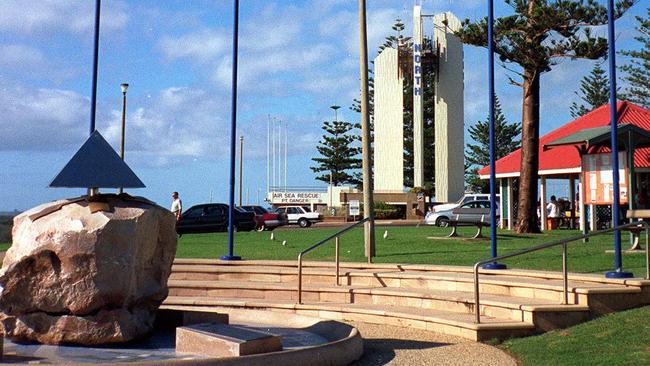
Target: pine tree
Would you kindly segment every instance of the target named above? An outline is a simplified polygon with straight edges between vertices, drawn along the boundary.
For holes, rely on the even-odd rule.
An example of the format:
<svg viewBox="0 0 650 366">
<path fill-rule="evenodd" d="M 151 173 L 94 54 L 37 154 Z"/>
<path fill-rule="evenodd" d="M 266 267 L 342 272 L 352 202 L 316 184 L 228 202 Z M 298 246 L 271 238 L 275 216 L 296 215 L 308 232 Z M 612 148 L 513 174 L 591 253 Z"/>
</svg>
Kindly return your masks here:
<svg viewBox="0 0 650 366">
<path fill-rule="evenodd" d="M 313 172 L 322 174 L 317 176 L 316 179 L 329 183 L 331 178 L 332 184 L 336 186 L 343 184 L 358 184 L 360 183 L 355 176 L 355 170 L 361 169 L 361 160 L 358 156 L 361 151 L 360 147 L 354 146 L 354 143 L 359 140 L 358 136 L 351 134 L 350 131 L 354 128 L 351 123 L 344 121 L 324 121 L 322 128 L 326 133 L 322 137 L 316 149 L 322 157 L 311 158 L 318 165 L 310 167 Z"/>
<path fill-rule="evenodd" d="M 494 29 L 494 49 L 502 63 L 511 63 L 521 67 L 521 72 L 514 71 L 521 77 L 521 81 L 510 80 L 523 89 L 522 112 L 522 140 L 519 184 L 518 213 L 516 231 L 520 233 L 539 232 L 536 213 L 539 155 L 540 107 L 540 89 L 541 75 L 549 70 L 563 58 L 576 58 L 599 59 L 607 53 L 607 39 L 590 34 L 590 26 L 607 24 L 607 9 L 593 0 L 504 0 L 513 9 L 514 14 L 496 19 Z M 488 23 L 486 18 L 473 23 L 466 19 L 463 23 L 463 29 L 457 33 L 464 43 L 484 47 L 488 45 Z M 615 18 L 619 18 L 637 0 L 618 0 L 616 8 Z"/>
<path fill-rule="evenodd" d="M 489 189 L 489 182 L 478 177 L 477 172 L 480 168 L 489 165 L 490 161 L 489 150 L 489 116 L 483 121 L 477 121 L 475 125 L 469 127 L 468 130 L 470 136 L 477 144 L 468 143 L 465 154 L 466 166 L 466 182 L 469 189 L 477 192 L 486 193 Z M 508 123 L 502 111 L 499 99 L 495 95 L 495 160 L 502 158 L 520 147 L 520 142 L 521 126 L 516 123 Z"/>
<path fill-rule="evenodd" d="M 605 71 L 601 66 L 600 63 L 596 63 L 589 75 L 583 77 L 580 83 L 580 92 L 576 91 L 575 94 L 585 103 L 579 103 L 573 102 L 570 108 L 570 113 L 573 118 L 577 118 L 586 114 L 599 107 L 608 103 L 609 101 L 609 79 Z"/>
<path fill-rule="evenodd" d="M 648 15 L 645 19 L 639 16 L 635 17 L 639 24 L 636 28 L 640 35 L 634 38 L 643 45 L 639 51 L 624 51 L 620 53 L 631 58 L 630 63 L 622 66 L 621 70 L 627 74 L 622 78 L 630 84 L 626 89 L 623 98 L 629 101 L 642 106 L 646 108 L 650 108 L 650 8 L 646 9 Z"/>
</svg>

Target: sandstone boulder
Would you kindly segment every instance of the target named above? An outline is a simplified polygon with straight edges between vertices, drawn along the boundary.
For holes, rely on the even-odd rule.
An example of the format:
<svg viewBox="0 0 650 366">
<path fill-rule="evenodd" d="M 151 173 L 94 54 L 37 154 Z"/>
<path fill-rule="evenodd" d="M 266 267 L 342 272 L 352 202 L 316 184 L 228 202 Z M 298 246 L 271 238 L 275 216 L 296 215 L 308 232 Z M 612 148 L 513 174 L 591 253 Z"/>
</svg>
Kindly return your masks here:
<svg viewBox="0 0 650 366">
<path fill-rule="evenodd" d="M 19 341 L 35 341 L 49 344 L 72 343 L 93 345 L 128 341 L 145 335 L 152 330 L 156 310 L 168 294 L 167 283 L 176 249 L 175 218 L 171 212 L 144 199 L 127 196 L 106 195 L 99 198 L 104 202 L 89 202 L 83 198 L 53 202 L 38 206 L 17 216 L 14 220 L 12 246 L 7 252 L 0 270 L 0 326 L 6 336 Z"/>
</svg>

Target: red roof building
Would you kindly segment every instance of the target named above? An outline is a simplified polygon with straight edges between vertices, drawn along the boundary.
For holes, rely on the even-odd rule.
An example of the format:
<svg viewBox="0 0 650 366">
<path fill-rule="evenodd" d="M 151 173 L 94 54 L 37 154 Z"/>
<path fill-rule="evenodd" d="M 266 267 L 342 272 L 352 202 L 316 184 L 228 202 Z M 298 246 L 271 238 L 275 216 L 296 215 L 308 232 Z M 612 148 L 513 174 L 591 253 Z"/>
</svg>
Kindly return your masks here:
<svg viewBox="0 0 650 366">
<path fill-rule="evenodd" d="M 569 179 L 569 197 L 575 197 L 575 182 L 578 181 L 578 191 L 582 191 L 582 182 L 580 182 L 581 164 L 581 156 L 578 148 L 574 145 L 546 146 L 556 141 L 586 130 L 609 126 L 610 122 L 610 105 L 604 105 L 587 114 L 556 129 L 540 137 L 539 147 L 540 207 L 546 207 L 546 179 Z M 519 177 L 519 173 L 521 157 L 521 148 L 496 161 L 496 177 L 499 181 L 500 195 L 500 227 L 513 228 L 514 212 L 513 178 Z M 631 103 L 623 101 L 617 104 L 618 125 L 631 124 L 643 130 L 650 132 L 650 111 Z M 642 173 L 645 179 L 650 179 L 648 175 L 650 171 L 650 147 L 640 147 L 634 150 L 634 163 L 636 179 L 642 178 L 636 173 Z M 488 165 L 477 172 L 482 179 L 489 179 L 490 170 Z M 545 210 L 541 209 L 540 219 L 542 231 L 546 229 Z M 595 218 L 594 205 L 589 205 L 590 217 Z M 579 207 L 585 207 L 585 198 L 581 194 Z M 587 224 L 583 215 L 580 219 L 581 229 Z M 570 217 L 575 218 L 575 207 L 572 207 Z M 592 229 L 596 228 L 595 219 L 590 222 Z M 602 147 L 602 152 L 609 151 L 608 147 Z"/>
<path fill-rule="evenodd" d="M 548 144 L 558 139 L 568 136 L 585 129 L 608 126 L 610 122 L 610 111 L 609 104 L 602 106 L 587 114 L 548 133 L 540 138 L 539 149 L 539 176 L 574 174 L 580 173 L 581 165 L 581 160 L 578 150 L 572 146 L 561 146 L 550 149 L 544 149 L 544 145 Z M 650 111 L 631 103 L 623 101 L 617 104 L 617 110 L 618 124 L 625 124 L 630 123 L 650 132 Z M 521 150 L 519 149 L 500 159 L 496 163 L 496 178 L 519 177 Z M 650 148 L 640 148 L 635 151 L 634 160 L 635 168 L 641 168 L 650 169 Z M 489 179 L 489 165 L 477 171 L 482 179 Z"/>
</svg>

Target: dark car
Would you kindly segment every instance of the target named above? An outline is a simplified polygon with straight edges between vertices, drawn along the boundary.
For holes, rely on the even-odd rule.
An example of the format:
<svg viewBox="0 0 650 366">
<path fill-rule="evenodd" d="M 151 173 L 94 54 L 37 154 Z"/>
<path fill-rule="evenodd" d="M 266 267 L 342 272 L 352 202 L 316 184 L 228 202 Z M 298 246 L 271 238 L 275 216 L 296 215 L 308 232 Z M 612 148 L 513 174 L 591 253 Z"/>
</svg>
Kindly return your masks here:
<svg viewBox="0 0 650 366">
<path fill-rule="evenodd" d="M 211 232 L 228 231 L 228 205 L 219 203 L 197 205 L 193 206 L 183 213 L 176 226 L 176 230 L 178 234 Z M 238 231 L 250 231 L 256 228 L 255 214 L 251 212 L 247 212 L 236 207 L 233 212 L 234 216 L 234 229 Z"/>
<path fill-rule="evenodd" d="M 288 224 L 287 223 L 286 215 L 275 212 L 271 212 L 263 207 L 261 206 L 248 205 L 246 206 L 241 206 L 242 209 L 246 211 L 255 213 L 255 218 L 257 225 L 256 229 L 259 231 L 272 230 L 280 226 Z"/>
</svg>

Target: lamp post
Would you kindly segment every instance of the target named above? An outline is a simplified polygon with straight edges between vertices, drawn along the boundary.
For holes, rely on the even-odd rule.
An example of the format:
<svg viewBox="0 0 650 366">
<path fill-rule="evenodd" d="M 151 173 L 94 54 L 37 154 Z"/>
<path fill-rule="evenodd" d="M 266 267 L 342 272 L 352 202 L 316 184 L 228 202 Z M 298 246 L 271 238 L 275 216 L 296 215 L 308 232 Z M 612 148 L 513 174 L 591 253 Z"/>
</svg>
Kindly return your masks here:
<svg viewBox="0 0 650 366">
<path fill-rule="evenodd" d="M 367 41 L 366 0 L 359 0 L 360 54 L 361 107 L 362 150 L 363 191 L 364 211 L 364 219 L 368 219 L 364 224 L 364 250 L 370 264 L 375 254 L 374 218 L 373 197 L 372 170 L 370 156 L 371 152 L 370 139 L 369 109 L 368 90 L 368 64 Z"/>
<path fill-rule="evenodd" d="M 329 107 L 334 110 L 335 114 L 335 118 L 334 120 L 335 122 L 338 121 L 338 109 L 342 108 L 341 107 L 337 105 L 333 105 Z"/>
<path fill-rule="evenodd" d="M 124 162 L 125 154 L 125 124 L 126 102 L 126 96 L 129 85 L 128 83 L 121 83 L 122 99 L 122 103 L 121 134 L 121 138 L 120 157 Z M 121 186 L 118 191 L 118 195 L 123 193 L 123 189 Z"/>
<path fill-rule="evenodd" d="M 333 172 L 330 168 L 329 194 L 328 192 L 329 198 L 329 203 L 330 211 L 332 207 L 333 185 Z M 338 122 L 338 111 L 341 107 L 337 105 L 333 105 L 329 107 L 334 110 L 335 118 L 334 117 L 334 122 Z"/>
</svg>

